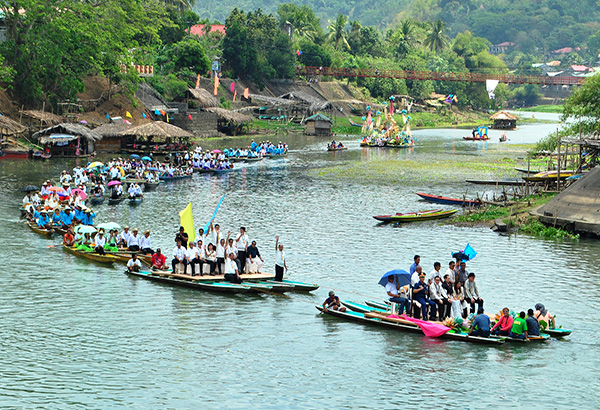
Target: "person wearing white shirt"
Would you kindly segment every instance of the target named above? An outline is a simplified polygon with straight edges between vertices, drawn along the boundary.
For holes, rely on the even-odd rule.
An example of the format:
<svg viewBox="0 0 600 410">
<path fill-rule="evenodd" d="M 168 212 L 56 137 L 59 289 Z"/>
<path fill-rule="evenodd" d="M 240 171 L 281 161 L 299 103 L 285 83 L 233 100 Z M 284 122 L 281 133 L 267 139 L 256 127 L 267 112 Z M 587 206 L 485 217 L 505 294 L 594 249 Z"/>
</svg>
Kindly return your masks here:
<svg viewBox="0 0 600 410">
<path fill-rule="evenodd" d="M 276 252 L 275 280 L 280 282 L 283 280 L 284 270 L 287 271 L 287 267 L 284 250 L 283 244 L 279 244 L 279 236 L 276 236 L 276 244 L 275 248 Z"/>
<path fill-rule="evenodd" d="M 246 234 L 246 228 L 241 226 L 240 232 L 236 239 L 236 246 L 238 251 L 237 256 L 241 266 L 240 273 L 244 273 L 247 256 L 247 249 L 249 244 L 248 237 Z"/>
<path fill-rule="evenodd" d="M 225 261 L 225 270 L 224 279 L 232 283 L 241 283 L 242 281 L 239 274 L 238 266 L 236 262 L 234 253 L 230 253 Z"/>
<path fill-rule="evenodd" d="M 223 274 L 222 273 L 222 266 L 225 262 L 225 248 L 226 246 L 225 239 L 221 239 L 217 245 L 215 250 L 216 254 L 216 258 L 217 267 L 219 275 Z"/>
<path fill-rule="evenodd" d="M 215 270 L 217 261 L 216 252 L 215 248 L 212 243 L 209 243 L 206 249 L 204 256 L 205 260 L 205 264 L 206 263 L 210 265 L 209 275 L 213 276 L 215 275 Z"/>
<path fill-rule="evenodd" d="M 435 276 L 429 290 L 430 292 L 430 298 L 437 306 L 437 311 L 439 315 L 439 320 L 442 321 L 450 314 L 451 303 L 446 296 L 444 298 L 445 291 L 443 288 L 440 276 Z"/>
<path fill-rule="evenodd" d="M 420 281 L 419 277 L 422 271 L 422 267 L 419 265 L 417 265 L 416 268 L 415 272 L 412 274 L 411 279 L 411 287 L 412 287 Z"/>
<path fill-rule="evenodd" d="M 138 272 L 141 270 L 142 266 L 140 261 L 135 253 L 132 254 L 132 259 L 128 260 L 127 267 L 128 271 L 133 272 Z"/>
<path fill-rule="evenodd" d="M 151 231 L 147 230 L 144 233 L 144 235 L 140 237 L 139 244 L 140 249 L 142 253 L 147 254 L 153 254 L 154 252 L 151 248 L 151 242 L 149 236 L 150 236 L 150 232 Z"/>
<path fill-rule="evenodd" d="M 405 309 L 408 315 L 409 313 L 409 302 L 406 296 L 406 291 L 404 287 L 401 288 L 395 279 L 395 275 L 389 275 L 388 278 L 388 282 L 385 287 L 388 296 L 390 301 L 399 304 L 398 310 L 398 314 L 402 314 Z M 402 294 L 399 292 L 402 288 Z"/>
<path fill-rule="evenodd" d="M 140 250 L 140 244 L 139 242 L 140 238 L 138 235 L 138 230 L 139 229 L 135 228 L 132 230 L 132 234 L 128 236 L 127 245 L 128 250 L 131 251 L 136 252 Z"/>
<path fill-rule="evenodd" d="M 127 245 L 129 237 L 131 234 L 129 231 L 129 227 L 127 226 L 126 225 L 123 229 L 123 230 L 120 235 L 119 241 L 119 245 L 124 246 L 122 247 L 127 247 Z"/>
<path fill-rule="evenodd" d="M 450 279 L 453 285 L 455 282 L 455 261 L 451 261 L 450 260 L 448 269 L 445 271 L 444 276 L 445 278 L 445 275 L 449 275 Z"/>
<path fill-rule="evenodd" d="M 200 262 L 198 249 L 195 245 L 195 242 L 190 242 L 189 244 L 189 248 L 186 252 L 186 256 L 185 259 L 187 263 L 183 265 L 190 265 L 191 267 L 191 276 L 195 276 L 195 267 L 196 263 L 200 263 L 200 275 L 202 275 L 202 262 Z"/>
<path fill-rule="evenodd" d="M 187 267 L 186 253 L 186 249 L 181 245 L 181 241 L 178 240 L 176 245 L 173 250 L 173 256 L 172 263 L 173 273 L 177 272 L 176 271 L 176 265 L 180 263 L 184 264 L 184 268 Z"/>
<path fill-rule="evenodd" d="M 227 242 L 226 240 L 227 245 L 225 249 L 225 254 L 227 258 L 229 254 L 233 253 L 235 257 L 234 259 L 238 265 L 238 271 L 242 270 L 241 269 L 240 262 L 238 258 L 238 250 L 234 243 L 234 241 L 230 236 L 231 232 L 228 232 Z"/>
<path fill-rule="evenodd" d="M 434 264 L 434 268 L 429 274 L 428 279 L 428 283 L 430 286 L 434 282 L 434 278 L 437 277 L 442 277 L 441 272 L 441 263 L 439 262 L 435 262 Z"/>
<path fill-rule="evenodd" d="M 95 237 L 95 249 L 94 247 L 95 252 L 101 255 L 105 255 L 104 247 L 106 243 L 106 239 L 104 236 L 104 231 L 102 230 L 101 229 Z"/>
</svg>

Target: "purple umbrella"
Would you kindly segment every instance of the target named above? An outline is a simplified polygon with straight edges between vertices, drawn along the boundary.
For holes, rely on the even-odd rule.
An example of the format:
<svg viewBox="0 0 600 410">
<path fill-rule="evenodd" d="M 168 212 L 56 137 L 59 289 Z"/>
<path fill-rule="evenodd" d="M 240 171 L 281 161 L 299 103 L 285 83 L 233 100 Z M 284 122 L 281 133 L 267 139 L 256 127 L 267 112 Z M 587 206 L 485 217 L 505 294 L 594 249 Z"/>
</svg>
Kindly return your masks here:
<svg viewBox="0 0 600 410">
<path fill-rule="evenodd" d="M 116 185 L 120 185 L 121 183 L 120 181 L 112 180 L 114 181 L 110 181 L 107 185 L 109 187 L 111 187 Z"/>
</svg>

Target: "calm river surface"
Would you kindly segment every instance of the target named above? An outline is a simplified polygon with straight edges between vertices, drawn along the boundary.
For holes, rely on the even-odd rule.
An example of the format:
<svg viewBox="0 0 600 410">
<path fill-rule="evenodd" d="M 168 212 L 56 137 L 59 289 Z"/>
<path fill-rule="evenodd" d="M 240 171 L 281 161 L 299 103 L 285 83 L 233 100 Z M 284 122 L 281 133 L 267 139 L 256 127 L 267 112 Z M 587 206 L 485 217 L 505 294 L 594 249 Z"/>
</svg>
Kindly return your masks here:
<svg viewBox="0 0 600 410">
<path fill-rule="evenodd" d="M 436 185 L 338 182 L 320 177 L 317 170 L 341 162 L 359 162 L 384 157 L 397 161 L 407 154 L 417 161 L 457 152 L 472 153 L 478 144 L 459 141 L 465 130 L 427 130 L 415 132 L 419 141 L 415 151 L 402 153 L 358 148 L 357 137 L 347 137 L 348 152 L 327 153 L 325 140 L 301 136 L 287 137 L 292 150 L 287 159 L 245 165 L 226 176 L 195 175 L 192 181 L 163 184 L 137 208 L 99 206 L 97 222 L 113 221 L 152 230 L 153 246 L 160 245 L 170 257 L 179 211 L 192 201 L 197 228 L 206 222 L 222 194 L 227 194 L 217 220 L 225 230 L 247 226 L 267 262 L 267 271 L 274 271 L 274 236 L 279 235 L 286 248 L 291 279 L 321 283 L 321 289 L 308 295 L 274 296 L 223 296 L 162 285 L 126 276 L 121 266 L 106 268 L 77 258 L 54 246 L 59 241 L 40 238 L 17 221 L 23 186 L 56 176 L 64 168 L 73 168 L 74 162 L 0 161 L 0 258 L 5 266 L 0 275 L 0 358 L 0 408 L 178 409 L 223 408 L 440 408 L 598 408 L 600 404 L 600 338 L 592 326 L 597 325 L 600 293 L 600 241 L 585 239 L 575 242 L 554 242 L 521 235 L 501 236 L 486 228 L 464 228 L 426 223 L 399 227 L 377 225 L 371 215 L 428 208 L 413 192 L 464 193 L 466 185 L 460 175 Z M 342 298 L 358 301 L 385 296 L 377 281 L 384 272 L 398 268 L 408 269 L 414 254 L 420 254 L 426 273 L 437 260 L 445 267 L 452 253 L 469 243 L 479 252 L 467 269 L 474 271 L 488 311 L 499 311 L 504 305 L 523 311 L 541 301 L 558 317 L 558 323 L 575 331 L 569 339 L 537 345 L 511 345 L 491 347 L 430 339 L 317 315 L 314 305 L 322 303 L 331 288 Z M 527 125 L 509 136 L 513 143 L 534 142 L 556 126 L 551 124 Z M 494 149 L 499 133 L 493 130 L 487 149 Z M 224 147 L 212 140 L 205 148 Z M 474 155 L 488 155 L 486 149 L 476 150 Z"/>
</svg>

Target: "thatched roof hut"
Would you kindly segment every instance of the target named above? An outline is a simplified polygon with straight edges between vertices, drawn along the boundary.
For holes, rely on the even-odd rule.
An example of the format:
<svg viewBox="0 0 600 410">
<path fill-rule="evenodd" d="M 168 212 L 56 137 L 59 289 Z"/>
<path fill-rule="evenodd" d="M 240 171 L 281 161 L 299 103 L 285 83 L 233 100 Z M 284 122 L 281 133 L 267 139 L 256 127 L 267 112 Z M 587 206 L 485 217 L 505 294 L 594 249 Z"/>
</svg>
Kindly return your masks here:
<svg viewBox="0 0 600 410">
<path fill-rule="evenodd" d="M 205 108 L 205 111 L 216 113 L 219 118 L 235 125 L 240 125 L 252 121 L 253 117 L 249 115 L 236 111 L 232 111 L 217 107 L 212 107 L 208 108 Z"/>
<path fill-rule="evenodd" d="M 168 138 L 188 138 L 192 137 L 192 134 L 174 125 L 161 121 L 156 121 L 144 124 L 122 131 L 119 135 L 126 136 L 132 136 L 146 138 L 151 138 L 155 141 L 160 141 L 165 140 Z"/>
<path fill-rule="evenodd" d="M 0 135 L 14 135 L 19 134 L 25 132 L 29 128 L 5 116 L 0 116 Z"/>
<path fill-rule="evenodd" d="M 197 101 L 200 107 L 205 108 L 218 106 L 219 102 L 217 98 L 213 96 L 210 92 L 202 88 L 196 89 L 189 88 L 187 91 L 189 98 Z"/>
<path fill-rule="evenodd" d="M 516 128 L 516 121 L 518 120 L 518 116 L 517 116 L 505 111 L 500 111 L 490 116 L 490 120 L 494 121 L 493 128 L 500 129 L 512 129 Z"/>
<path fill-rule="evenodd" d="M 54 125 L 62 123 L 65 119 L 63 117 L 47 112 L 35 110 L 24 110 L 26 111 L 21 111 L 22 115 L 27 117 L 34 121 L 37 121 L 45 125 Z"/>
<path fill-rule="evenodd" d="M 118 138 L 122 137 L 122 132 L 133 128 L 133 126 L 125 123 L 110 123 L 108 124 L 104 124 L 94 129 L 95 132 L 101 135 L 103 139 L 110 138 Z"/>
<path fill-rule="evenodd" d="M 284 99 L 300 101 L 308 105 L 311 113 L 316 113 L 317 111 L 324 110 L 331 107 L 331 103 L 328 101 L 311 95 L 303 91 L 293 91 L 278 97 Z"/>
<path fill-rule="evenodd" d="M 41 130 L 33 135 L 33 139 L 38 139 L 40 144 L 45 146 L 51 152 L 52 156 L 73 157 L 86 156 L 95 151 L 95 143 L 103 138 L 101 135 L 81 124 L 63 123 Z"/>
</svg>

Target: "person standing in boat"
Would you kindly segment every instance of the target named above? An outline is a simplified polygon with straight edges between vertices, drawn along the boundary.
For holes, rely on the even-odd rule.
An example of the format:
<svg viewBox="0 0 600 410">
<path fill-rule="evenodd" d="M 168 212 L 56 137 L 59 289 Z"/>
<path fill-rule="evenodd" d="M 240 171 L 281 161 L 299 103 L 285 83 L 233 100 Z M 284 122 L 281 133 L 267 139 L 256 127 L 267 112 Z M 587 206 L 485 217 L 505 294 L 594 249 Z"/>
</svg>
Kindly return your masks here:
<svg viewBox="0 0 600 410">
<path fill-rule="evenodd" d="M 493 327 L 492 330 L 492 334 L 499 336 L 508 336 L 512 327 L 513 323 L 513 319 L 507 306 L 502 310 L 503 314 Z"/>
<path fill-rule="evenodd" d="M 187 233 L 185 232 L 185 228 L 182 226 L 180 226 L 179 231 L 176 235 L 175 240 L 176 243 L 181 241 L 181 245 L 185 248 L 187 248 L 189 238 Z"/>
<path fill-rule="evenodd" d="M 434 276 L 433 282 L 430 286 L 430 298 L 436 305 L 439 317 L 439 321 L 443 321 L 447 317 L 450 315 L 451 303 L 445 295 L 444 289 L 442 285 L 440 276 Z"/>
<path fill-rule="evenodd" d="M 220 239 L 220 242 L 217 244 L 215 252 L 216 254 L 216 263 L 219 276 L 223 273 L 222 270 L 222 266 L 225 262 L 225 253 L 226 243 L 225 239 Z"/>
<path fill-rule="evenodd" d="M 419 281 L 413 287 L 413 299 L 418 302 L 421 306 L 422 320 L 428 320 L 428 306 L 430 311 L 429 314 L 429 319 L 434 320 L 436 316 L 436 304 L 432 300 L 428 298 L 429 291 L 428 286 L 425 281 L 426 276 L 424 273 L 420 273 L 419 277 Z"/>
<path fill-rule="evenodd" d="M 445 271 L 444 278 L 444 282 L 446 282 L 446 275 L 448 275 L 453 285 L 455 282 L 455 262 L 450 260 L 448 269 Z M 452 293 L 453 292 L 449 292 L 448 295 L 451 295 Z"/>
<path fill-rule="evenodd" d="M 347 311 L 346 310 L 346 308 L 341 306 L 341 304 L 338 296 L 336 296 L 334 291 L 332 290 L 333 291 L 329 291 L 328 298 L 323 302 L 322 306 L 324 310 L 333 310 L 343 312 Z M 393 277 L 391 277 L 392 279 L 393 281 Z"/>
<path fill-rule="evenodd" d="M 411 280 L 411 286 L 413 286 L 418 283 L 420 279 L 419 278 L 421 274 L 425 275 L 422 271 L 422 267 L 419 265 L 417 265 L 414 272 L 412 273 Z"/>
<path fill-rule="evenodd" d="M 241 274 L 245 272 L 246 263 L 247 255 L 247 250 L 249 243 L 248 237 L 246 233 L 246 227 L 240 227 L 240 232 L 237 237 L 235 242 L 238 252 L 238 258 L 240 262 L 241 267 L 240 268 L 240 272 Z"/>
<path fill-rule="evenodd" d="M 455 276 L 455 281 L 459 281 L 464 285 L 468 278 L 469 274 L 469 273 L 466 269 L 466 263 L 465 261 L 461 261 L 458 266 L 458 270 L 455 266 L 456 271 Z"/>
<path fill-rule="evenodd" d="M 275 248 L 276 252 L 275 280 L 280 282 L 283 280 L 284 270 L 287 271 L 287 266 L 285 256 L 284 248 L 283 244 L 279 244 L 279 236 L 276 236 L 276 244 Z"/>
<path fill-rule="evenodd" d="M 235 259 L 235 254 L 231 251 L 225 261 L 225 270 L 224 279 L 232 283 L 242 283 L 242 279 L 240 278 L 239 273 L 238 266 Z"/>
<path fill-rule="evenodd" d="M 406 294 L 404 287 L 401 288 L 398 283 L 396 283 L 394 274 L 388 277 L 388 282 L 385 287 L 390 302 L 398 303 L 398 306 L 397 314 L 402 314 L 405 310 L 407 314 L 410 314 L 409 310 L 409 301 Z"/>
<path fill-rule="evenodd" d="M 441 282 L 442 275 L 441 274 L 441 263 L 439 262 L 435 262 L 434 264 L 434 268 L 429 274 L 427 282 L 430 287 L 434 282 L 435 277 L 439 277 Z"/>
</svg>

